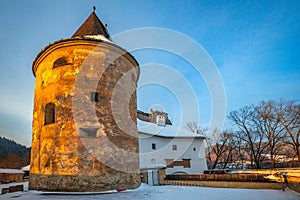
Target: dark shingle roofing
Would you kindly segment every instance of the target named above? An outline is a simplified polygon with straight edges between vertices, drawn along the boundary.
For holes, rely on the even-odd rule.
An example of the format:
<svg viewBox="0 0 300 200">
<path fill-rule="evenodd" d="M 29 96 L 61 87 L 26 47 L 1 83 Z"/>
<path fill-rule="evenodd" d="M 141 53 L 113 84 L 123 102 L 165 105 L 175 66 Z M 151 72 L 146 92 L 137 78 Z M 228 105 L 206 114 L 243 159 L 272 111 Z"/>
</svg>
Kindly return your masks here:
<svg viewBox="0 0 300 200">
<path fill-rule="evenodd" d="M 105 26 L 104 26 L 95 13 L 96 12 L 92 12 L 91 14 L 86 20 L 80 27 L 73 35 L 72 38 L 78 37 L 82 37 L 88 35 L 103 35 L 108 39 L 110 39 L 110 37 Z"/>
</svg>

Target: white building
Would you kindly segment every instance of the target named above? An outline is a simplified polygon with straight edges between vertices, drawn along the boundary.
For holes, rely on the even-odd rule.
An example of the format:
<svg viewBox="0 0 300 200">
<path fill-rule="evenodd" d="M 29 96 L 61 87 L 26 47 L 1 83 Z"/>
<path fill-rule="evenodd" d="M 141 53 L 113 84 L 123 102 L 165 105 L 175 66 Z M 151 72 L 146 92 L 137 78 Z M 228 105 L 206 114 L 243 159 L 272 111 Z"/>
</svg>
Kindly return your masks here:
<svg viewBox="0 0 300 200">
<path fill-rule="evenodd" d="M 164 168 L 166 169 L 166 174 L 202 174 L 207 168 L 204 141 L 205 137 L 203 135 L 197 134 L 184 130 L 177 129 L 172 126 L 159 126 L 156 124 L 150 123 L 139 123 L 138 129 L 139 137 L 140 159 L 140 165 L 141 171 L 147 171 L 147 182 L 154 185 L 157 185 L 158 174 L 158 170 Z"/>
</svg>

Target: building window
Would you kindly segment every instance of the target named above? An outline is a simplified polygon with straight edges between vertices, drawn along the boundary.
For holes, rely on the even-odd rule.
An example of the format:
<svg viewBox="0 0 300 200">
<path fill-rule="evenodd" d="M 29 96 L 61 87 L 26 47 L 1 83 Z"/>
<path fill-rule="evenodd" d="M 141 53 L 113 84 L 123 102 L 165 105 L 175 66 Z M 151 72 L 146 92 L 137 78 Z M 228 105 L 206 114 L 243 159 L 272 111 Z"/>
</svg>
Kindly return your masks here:
<svg viewBox="0 0 300 200">
<path fill-rule="evenodd" d="M 51 124 L 51 123 L 55 123 L 55 104 L 53 103 L 47 103 L 45 107 L 44 114 L 44 125 Z"/>
<path fill-rule="evenodd" d="M 172 150 L 173 150 L 177 151 L 177 145 L 172 145 Z"/>
<path fill-rule="evenodd" d="M 91 101 L 94 102 L 99 102 L 99 93 L 95 92 L 91 92 Z"/>
<path fill-rule="evenodd" d="M 155 150 L 156 150 L 156 144 L 154 143 L 152 143 L 152 149 Z"/>
<path fill-rule="evenodd" d="M 97 134 L 98 128 L 80 128 L 79 131 L 79 137 L 97 137 Z"/>
<path fill-rule="evenodd" d="M 60 57 L 62 58 L 58 58 L 53 64 L 53 69 L 58 67 L 63 66 L 70 64 L 72 64 L 68 62 L 66 57 Z"/>
<path fill-rule="evenodd" d="M 166 117 L 162 115 L 157 115 L 156 118 L 156 124 L 160 126 L 166 126 L 165 121 L 166 123 Z"/>
<path fill-rule="evenodd" d="M 193 151 L 196 151 L 196 148 L 194 146 Z"/>
</svg>

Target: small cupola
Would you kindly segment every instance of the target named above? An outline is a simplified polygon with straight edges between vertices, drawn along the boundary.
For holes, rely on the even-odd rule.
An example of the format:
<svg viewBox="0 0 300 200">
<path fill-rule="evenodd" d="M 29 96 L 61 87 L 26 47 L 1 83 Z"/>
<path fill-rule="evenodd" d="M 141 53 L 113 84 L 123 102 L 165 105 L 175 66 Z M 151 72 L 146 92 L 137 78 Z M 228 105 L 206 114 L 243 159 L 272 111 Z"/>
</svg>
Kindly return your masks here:
<svg viewBox="0 0 300 200">
<path fill-rule="evenodd" d="M 95 13 L 96 8 L 94 5 L 93 10 L 93 11 L 90 15 L 85 21 L 73 35 L 72 38 L 87 38 L 102 39 L 110 40 L 110 36 L 105 25 L 102 23 Z"/>
</svg>

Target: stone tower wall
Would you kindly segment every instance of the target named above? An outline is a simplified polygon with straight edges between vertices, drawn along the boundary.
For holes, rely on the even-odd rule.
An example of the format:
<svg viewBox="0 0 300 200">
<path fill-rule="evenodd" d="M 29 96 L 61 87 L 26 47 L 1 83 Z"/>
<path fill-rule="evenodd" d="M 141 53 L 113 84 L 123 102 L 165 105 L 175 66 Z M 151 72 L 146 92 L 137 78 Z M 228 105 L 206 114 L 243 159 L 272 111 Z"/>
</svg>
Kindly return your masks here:
<svg viewBox="0 0 300 200">
<path fill-rule="evenodd" d="M 100 41 L 81 39 L 68 39 L 51 44 L 39 54 L 34 62 L 33 71 L 36 76 L 33 117 L 33 127 L 30 178 L 29 187 L 36 190 L 51 191 L 101 191 L 122 188 L 135 188 L 139 186 L 140 182 L 139 172 L 138 137 L 136 121 L 137 114 L 136 94 L 135 90 L 139 73 L 138 64 L 132 56 L 116 45 Z M 46 106 L 50 103 L 55 104 L 55 122 L 45 124 Z M 92 96 L 96 94 L 97 98 Z"/>
</svg>

